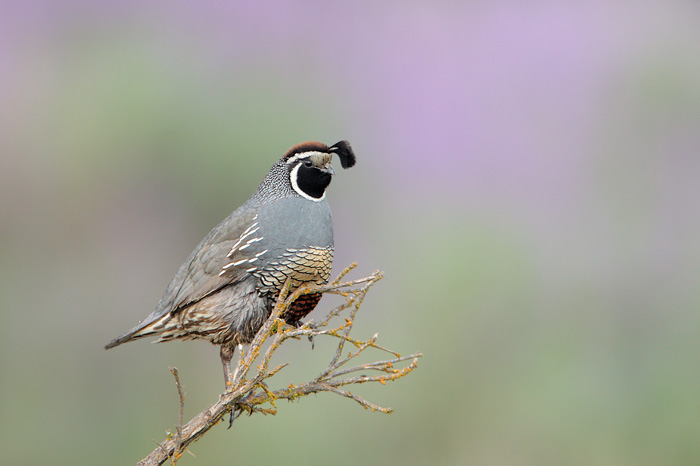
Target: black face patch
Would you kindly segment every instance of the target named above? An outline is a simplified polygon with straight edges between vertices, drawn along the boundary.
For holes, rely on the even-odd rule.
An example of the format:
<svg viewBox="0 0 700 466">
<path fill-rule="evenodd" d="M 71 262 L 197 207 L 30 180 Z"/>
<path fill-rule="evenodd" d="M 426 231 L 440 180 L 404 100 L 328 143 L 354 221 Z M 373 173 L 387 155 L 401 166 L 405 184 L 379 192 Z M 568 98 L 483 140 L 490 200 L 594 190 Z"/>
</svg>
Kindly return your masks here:
<svg viewBox="0 0 700 466">
<path fill-rule="evenodd" d="M 298 164 L 298 168 L 296 171 L 296 183 L 301 191 L 302 191 L 307 195 L 315 199 L 321 199 L 332 179 L 331 173 L 322 170 L 312 165 L 311 166 L 307 166 L 309 159 L 301 159 Z"/>
</svg>

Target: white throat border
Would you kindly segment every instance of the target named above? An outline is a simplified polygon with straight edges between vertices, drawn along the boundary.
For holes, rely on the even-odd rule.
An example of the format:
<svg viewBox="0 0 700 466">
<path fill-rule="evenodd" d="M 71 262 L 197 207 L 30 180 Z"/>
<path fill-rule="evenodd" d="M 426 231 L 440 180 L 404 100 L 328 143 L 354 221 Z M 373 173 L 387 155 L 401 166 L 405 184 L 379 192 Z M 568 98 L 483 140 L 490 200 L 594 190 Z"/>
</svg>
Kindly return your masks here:
<svg viewBox="0 0 700 466">
<path fill-rule="evenodd" d="M 326 192 L 324 189 L 323 195 L 319 198 L 315 198 L 309 195 L 302 190 L 297 183 L 297 179 L 298 171 L 302 163 L 298 163 L 290 172 L 290 178 L 291 184 L 295 192 L 304 198 L 311 201 L 316 202 L 320 202 L 324 200 L 326 196 Z M 310 154 L 315 152 L 305 152 L 305 153 L 297 155 L 289 159 L 288 163 L 291 161 L 295 161 L 301 158 L 306 158 Z M 303 155 L 305 157 L 300 157 Z"/>
</svg>

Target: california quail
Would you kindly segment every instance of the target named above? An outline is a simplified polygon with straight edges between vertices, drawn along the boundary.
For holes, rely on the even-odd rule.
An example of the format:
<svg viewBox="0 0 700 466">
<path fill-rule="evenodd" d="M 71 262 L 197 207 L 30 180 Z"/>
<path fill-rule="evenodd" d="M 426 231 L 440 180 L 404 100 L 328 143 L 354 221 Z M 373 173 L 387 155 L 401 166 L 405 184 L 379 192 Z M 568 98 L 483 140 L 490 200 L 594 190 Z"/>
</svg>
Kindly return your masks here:
<svg viewBox="0 0 700 466">
<path fill-rule="evenodd" d="M 251 198 L 214 228 L 199 244 L 180 267 L 152 313 L 138 325 L 105 346 L 109 349 L 129 341 L 152 335 L 160 336 L 159 341 L 204 339 L 221 346 L 220 354 L 227 384 L 231 379 L 230 362 L 236 345 L 249 344 L 270 313 L 284 283 L 289 278 L 293 290 L 304 283 L 327 284 L 330 275 L 334 251 L 332 217 L 325 193 L 334 173 L 331 164 L 332 154 L 338 155 L 343 169 L 355 165 L 355 157 L 348 141 L 341 141 L 330 147 L 318 142 L 305 142 L 292 147 L 271 169 Z M 321 298 L 320 294 L 300 296 L 282 317 L 290 324 L 296 324 L 313 309 Z"/>
</svg>

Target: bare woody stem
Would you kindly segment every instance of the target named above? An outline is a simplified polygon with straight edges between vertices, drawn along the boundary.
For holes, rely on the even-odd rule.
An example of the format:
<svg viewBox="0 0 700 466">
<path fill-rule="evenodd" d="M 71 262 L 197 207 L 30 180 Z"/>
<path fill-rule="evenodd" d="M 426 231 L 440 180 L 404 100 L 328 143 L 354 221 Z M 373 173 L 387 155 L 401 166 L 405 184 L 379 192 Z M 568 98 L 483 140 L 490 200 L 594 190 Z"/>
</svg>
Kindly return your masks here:
<svg viewBox="0 0 700 466">
<path fill-rule="evenodd" d="M 184 395 L 176 368 L 171 368 L 176 381 L 180 403 L 179 424 L 149 455 L 139 462 L 138 466 L 160 465 L 170 459 L 174 465 L 187 448 L 217 424 L 226 414 L 239 409 L 252 413 L 276 414 L 276 400 L 293 400 L 313 393 L 324 392 L 334 393 L 353 400 L 365 408 L 384 413 L 392 413 L 392 408 L 379 406 L 348 390 L 349 386 L 374 382 L 385 384 L 409 374 L 417 365 L 421 352 L 404 356 L 376 344 L 377 334 L 366 340 L 359 340 L 350 336 L 355 317 L 369 289 L 383 277 L 382 272 L 377 271 L 365 278 L 349 281 L 341 281 L 357 265 L 353 262 L 334 280 L 327 285 L 303 286 L 291 293 L 286 283 L 269 317 L 239 360 L 236 370 L 236 378 L 228 391 L 220 396 L 219 400 L 183 425 Z M 285 341 L 302 337 L 334 337 L 338 343 L 327 367 L 315 378 L 307 382 L 271 391 L 265 382 L 289 364 L 284 364 L 270 369 L 270 359 Z M 287 325 L 280 317 L 300 295 L 322 293 L 336 294 L 344 297 L 344 302 L 332 309 L 320 323 L 308 322 L 296 328 Z M 366 364 L 350 365 L 351 361 L 370 348 L 389 354 L 389 358 Z M 342 356 L 346 344 L 352 345 L 353 350 Z M 330 325 L 343 315 L 342 323 Z"/>
</svg>

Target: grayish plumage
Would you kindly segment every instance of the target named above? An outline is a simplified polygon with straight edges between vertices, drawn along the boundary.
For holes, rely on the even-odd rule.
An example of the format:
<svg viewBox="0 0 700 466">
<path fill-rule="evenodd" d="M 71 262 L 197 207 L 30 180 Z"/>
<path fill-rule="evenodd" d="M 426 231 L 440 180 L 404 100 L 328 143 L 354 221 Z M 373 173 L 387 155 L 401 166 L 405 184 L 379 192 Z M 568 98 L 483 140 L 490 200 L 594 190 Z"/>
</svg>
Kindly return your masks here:
<svg viewBox="0 0 700 466">
<path fill-rule="evenodd" d="M 152 313 L 136 326 L 107 345 L 106 349 L 147 336 L 159 336 L 159 341 L 205 339 L 220 346 L 226 381 L 230 380 L 230 361 L 235 345 L 249 343 L 267 318 L 284 282 L 291 277 L 293 289 L 304 283 L 324 284 L 329 280 L 333 258 L 333 229 L 331 213 L 324 193 L 334 174 L 331 164 L 332 153 L 338 155 L 344 168 L 354 166 L 355 158 L 349 143 L 342 141 L 330 147 L 318 142 L 306 142 L 293 147 L 273 166 L 253 196 L 218 225 L 204 238 L 180 267 Z M 291 324 L 295 324 L 313 309 L 321 294 L 302 296 L 283 317 Z"/>
</svg>

